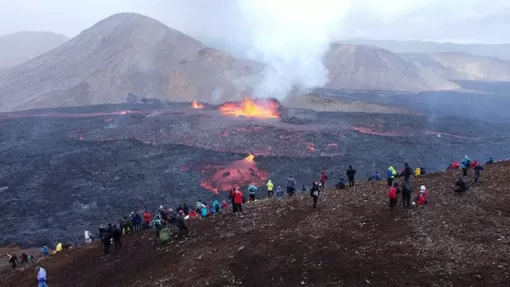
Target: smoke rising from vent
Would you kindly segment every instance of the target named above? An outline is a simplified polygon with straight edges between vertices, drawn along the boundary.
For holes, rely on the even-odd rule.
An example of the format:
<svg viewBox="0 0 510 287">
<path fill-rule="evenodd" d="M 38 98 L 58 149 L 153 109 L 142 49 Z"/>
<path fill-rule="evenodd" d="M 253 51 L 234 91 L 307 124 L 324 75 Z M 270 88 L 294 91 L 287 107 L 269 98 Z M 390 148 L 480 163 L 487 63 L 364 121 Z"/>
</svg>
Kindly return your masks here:
<svg viewBox="0 0 510 287">
<path fill-rule="evenodd" d="M 262 80 L 254 86 L 254 97 L 273 97 L 281 99 L 290 93 L 293 88 L 310 88 L 324 86 L 328 81 L 328 72 L 322 61 L 332 42 L 339 32 L 351 2 L 347 0 L 330 1 L 326 0 L 277 1 L 271 0 L 238 0 L 239 9 L 251 28 L 252 42 L 253 49 L 249 56 L 255 60 L 261 61 L 266 65 Z"/>
</svg>

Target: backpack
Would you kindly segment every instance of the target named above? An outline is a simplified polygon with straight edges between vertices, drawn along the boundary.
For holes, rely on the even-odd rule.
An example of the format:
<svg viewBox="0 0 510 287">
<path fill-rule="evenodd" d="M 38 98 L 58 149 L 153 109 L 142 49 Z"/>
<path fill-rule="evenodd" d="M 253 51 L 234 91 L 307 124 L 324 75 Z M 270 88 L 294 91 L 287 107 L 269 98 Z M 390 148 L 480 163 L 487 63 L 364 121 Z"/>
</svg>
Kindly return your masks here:
<svg viewBox="0 0 510 287">
<path fill-rule="evenodd" d="M 468 169 L 471 165 L 471 161 L 472 160 L 468 159 L 466 160 L 466 164 L 465 164 Z"/>
</svg>

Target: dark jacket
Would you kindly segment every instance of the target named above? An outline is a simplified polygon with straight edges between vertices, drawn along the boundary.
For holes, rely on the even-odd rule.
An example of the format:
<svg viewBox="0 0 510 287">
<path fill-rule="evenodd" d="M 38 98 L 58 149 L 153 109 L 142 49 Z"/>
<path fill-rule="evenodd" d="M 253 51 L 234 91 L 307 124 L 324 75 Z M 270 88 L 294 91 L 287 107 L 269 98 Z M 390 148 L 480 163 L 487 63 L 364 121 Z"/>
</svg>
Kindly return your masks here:
<svg viewBox="0 0 510 287">
<path fill-rule="evenodd" d="M 350 166 L 346 172 L 347 177 L 350 179 L 354 179 L 356 172 L 356 170 L 351 167 Z"/>
<path fill-rule="evenodd" d="M 459 178 L 456 183 L 455 185 L 459 187 L 459 190 L 466 191 L 468 190 L 468 187 L 465 181 L 461 178 Z"/>
<path fill-rule="evenodd" d="M 116 226 L 116 227 L 113 228 L 112 232 L 112 236 L 117 239 L 121 237 L 122 236 L 122 232 L 121 228 L 120 228 Z"/>
<path fill-rule="evenodd" d="M 406 182 L 413 173 L 413 170 L 412 169 L 407 162 L 406 164 L 405 162 L 405 166 L 403 172 L 402 171 L 401 176 L 404 176 L 404 180 L 405 178 Z"/>
<path fill-rule="evenodd" d="M 345 183 L 345 179 L 343 178 L 342 177 L 338 183 L 337 183 L 335 187 L 338 189 L 344 189 L 346 187 Z"/>
<path fill-rule="evenodd" d="M 478 177 L 480 176 L 480 172 L 484 170 L 483 166 L 482 165 L 478 165 L 474 167 L 474 174 L 477 178 Z"/>
<path fill-rule="evenodd" d="M 314 197 L 315 196 L 319 196 L 320 194 L 320 190 L 318 184 L 317 184 L 314 182 L 311 189 L 310 190 L 310 196 Z M 316 195 L 313 194 L 316 193 Z"/>
</svg>

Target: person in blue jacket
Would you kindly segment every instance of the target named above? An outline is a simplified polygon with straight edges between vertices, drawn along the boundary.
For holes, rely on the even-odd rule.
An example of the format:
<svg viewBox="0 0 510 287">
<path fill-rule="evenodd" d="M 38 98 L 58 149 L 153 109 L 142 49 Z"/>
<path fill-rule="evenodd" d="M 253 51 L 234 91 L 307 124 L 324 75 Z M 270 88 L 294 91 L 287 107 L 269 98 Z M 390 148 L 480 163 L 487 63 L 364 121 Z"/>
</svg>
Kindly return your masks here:
<svg viewBox="0 0 510 287">
<path fill-rule="evenodd" d="M 206 205 L 202 205 L 200 212 L 202 217 L 207 217 L 208 213 L 208 209 L 207 209 Z"/>
<path fill-rule="evenodd" d="M 250 184 L 248 188 L 249 196 L 249 201 L 254 201 L 255 199 L 255 194 L 257 190 L 257 188 L 252 184 Z"/>
<path fill-rule="evenodd" d="M 470 168 L 471 162 L 471 158 L 469 158 L 466 154 L 464 158 L 461 162 L 461 167 L 463 172 L 463 176 L 466 177 L 468 173 L 468 169 Z"/>
<path fill-rule="evenodd" d="M 380 174 L 379 175 L 378 171 L 377 171 L 373 173 L 372 176 L 372 180 L 377 181 L 383 180 L 382 179 L 382 178 Z"/>
</svg>

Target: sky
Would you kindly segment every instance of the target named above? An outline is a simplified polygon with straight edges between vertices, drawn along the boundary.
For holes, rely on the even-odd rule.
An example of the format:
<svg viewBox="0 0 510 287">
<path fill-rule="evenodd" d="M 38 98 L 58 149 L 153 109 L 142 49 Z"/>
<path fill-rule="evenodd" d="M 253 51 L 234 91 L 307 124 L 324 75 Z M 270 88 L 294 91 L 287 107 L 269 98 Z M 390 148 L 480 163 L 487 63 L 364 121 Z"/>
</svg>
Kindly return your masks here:
<svg viewBox="0 0 510 287">
<path fill-rule="evenodd" d="M 246 42 L 253 38 L 253 21 L 247 20 L 246 7 L 254 7 L 253 3 L 266 3 L 263 5 L 274 5 L 276 10 L 285 7 L 286 15 L 276 13 L 272 16 L 284 17 L 295 14 L 302 15 L 303 10 L 295 13 L 296 9 L 309 8 L 309 16 L 321 20 L 320 16 L 313 13 L 322 13 L 342 9 L 340 20 L 331 33 L 338 39 L 364 38 L 369 39 L 448 41 L 462 43 L 510 43 L 510 1 L 494 0 L 393 0 L 312 1 L 321 8 L 308 7 L 301 3 L 311 2 L 307 0 L 275 0 L 271 1 L 261 0 L 72 0 L 1 0 L 0 5 L 0 35 L 23 31 L 41 30 L 55 32 L 72 37 L 102 19 L 119 12 L 137 12 L 154 18 L 178 30 L 197 38 L 231 42 Z M 349 2 L 349 5 L 338 6 L 338 2 Z"/>
</svg>

